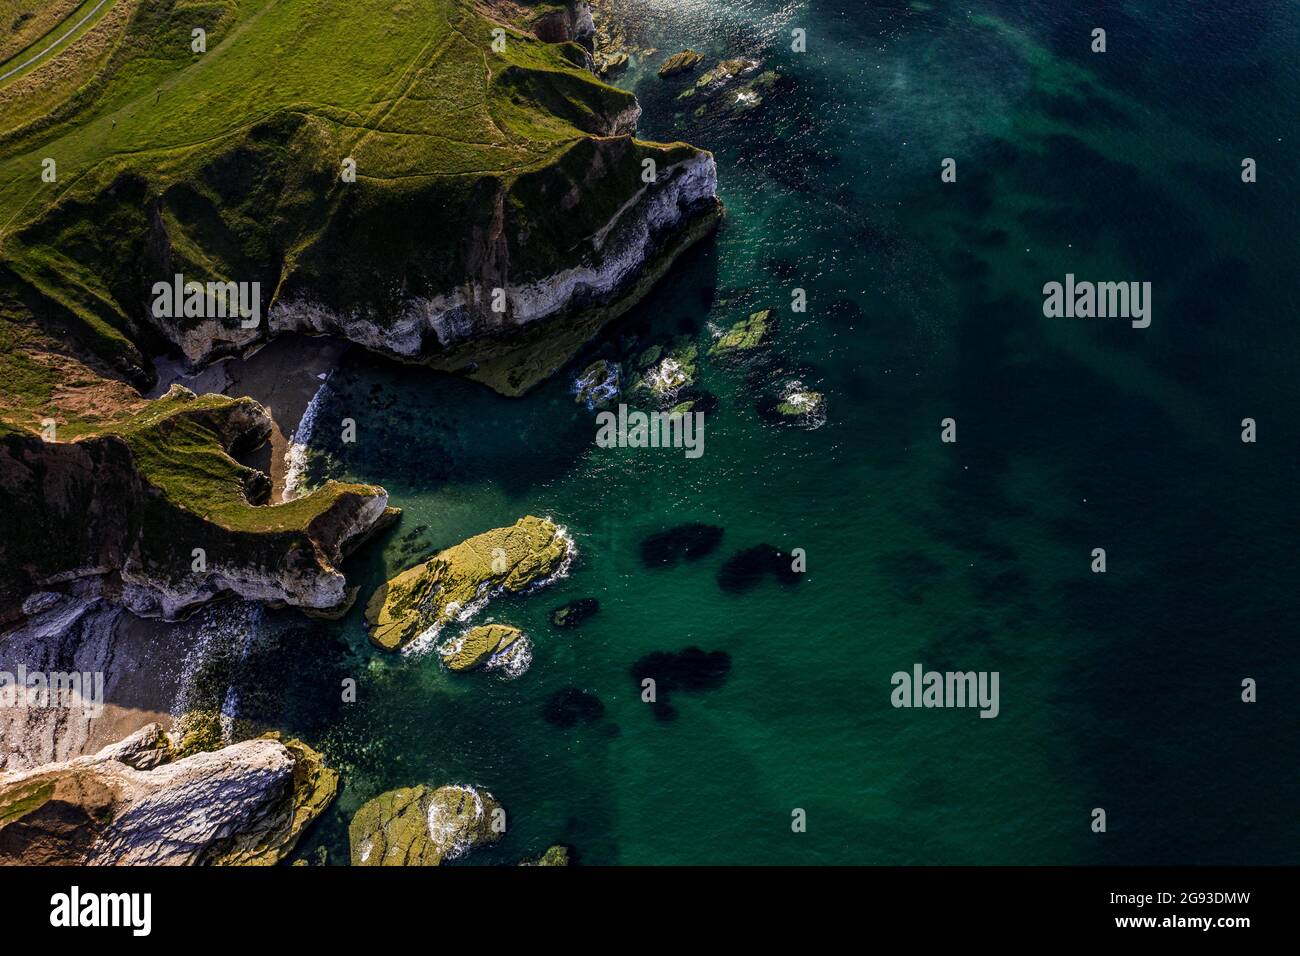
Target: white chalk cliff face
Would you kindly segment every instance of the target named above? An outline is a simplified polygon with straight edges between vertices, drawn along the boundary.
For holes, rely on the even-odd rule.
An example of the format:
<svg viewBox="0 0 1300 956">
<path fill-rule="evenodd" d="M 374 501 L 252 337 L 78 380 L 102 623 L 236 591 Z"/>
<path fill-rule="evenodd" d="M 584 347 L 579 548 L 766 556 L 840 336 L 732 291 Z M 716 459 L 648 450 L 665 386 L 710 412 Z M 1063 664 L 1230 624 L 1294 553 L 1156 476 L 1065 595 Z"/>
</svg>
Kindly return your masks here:
<svg viewBox="0 0 1300 956">
<path fill-rule="evenodd" d="M 340 510 L 341 527 L 327 540 L 314 541 L 314 562 L 286 561 L 263 565 L 249 563 L 209 564 L 206 573 L 178 579 L 159 574 L 139 561 L 138 552 L 132 552 L 120 572 L 120 603 L 139 616 L 176 620 L 218 596 L 228 594 L 273 606 L 288 605 L 316 611 L 335 611 L 347 605 L 349 598 L 345 576 L 336 568 L 349 548 L 379 524 L 388 505 L 388 495 L 382 491 L 370 498 L 358 498 L 350 508 Z"/>
<path fill-rule="evenodd" d="M 505 325 L 518 327 L 560 315 L 578 305 L 588 306 L 612 301 L 633 282 L 670 237 L 685 229 L 690 220 L 715 206 L 717 189 L 716 162 L 710 153 L 702 153 L 659 171 L 656 182 L 640 188 L 599 231 L 588 238 L 588 247 L 575 265 L 528 284 L 504 286 L 507 310 L 494 327 L 485 319 L 492 290 L 476 282 L 431 298 L 410 298 L 397 322 L 381 325 L 362 313 L 342 315 L 308 299 L 276 303 L 270 310 L 269 323 L 272 332 L 292 331 L 337 334 L 379 352 L 407 359 L 420 359 L 430 331 L 442 347 L 454 346 L 484 334 L 498 334 Z"/>
<path fill-rule="evenodd" d="M 43 444 L 35 436 L 0 450 L 0 482 L 11 488 L 34 490 L 49 507 L 67 515 L 65 525 L 79 528 L 83 539 L 68 541 L 50 553 L 50 568 L 35 568 L 21 576 L 23 561 L 10 558 L 10 604 L 4 624 L 34 615 L 30 602 L 58 594 L 87 599 L 104 598 L 143 617 L 178 619 L 217 596 L 230 594 L 271 605 L 289 605 L 315 611 L 345 610 L 350 598 L 344 575 L 338 569 L 344 557 L 392 516 L 384 488 L 363 485 L 341 493 L 297 533 L 240 530 L 203 522 L 180 505 L 167 506 L 185 518 L 208 559 L 203 571 L 192 570 L 190 547 L 145 531 L 147 509 L 164 507 L 162 495 L 137 468 L 124 442 L 110 435 L 71 443 Z M 227 444 L 257 447 L 269 431 L 271 418 L 263 407 L 249 400 L 230 406 L 225 423 Z M 83 480 L 87 473 L 96 475 L 93 483 Z"/>
<path fill-rule="evenodd" d="M 616 212 L 613 217 L 572 252 L 573 265 L 532 281 L 512 283 L 495 275 L 509 273 L 508 263 L 496 263 L 493 276 L 469 276 L 463 285 L 431 297 L 410 296 L 397 316 L 381 319 L 367 310 L 337 311 L 306 294 L 271 304 L 263 327 L 245 330 L 222 319 L 205 320 L 184 329 L 165 323 L 162 330 L 183 351 L 189 363 L 200 364 L 226 353 L 245 349 L 270 336 L 288 332 L 337 335 L 379 353 L 414 363 L 431 358 L 431 344 L 443 350 L 493 336 L 497 338 L 535 323 L 554 320 L 619 301 L 676 238 L 718 211 L 716 163 L 711 153 L 702 152 L 657 171 L 656 181 L 641 186 Z M 641 108 L 636 105 L 614 122 L 616 126 L 633 128 Z M 495 312 L 490 306 L 494 287 L 504 289 L 505 313 Z"/>
<path fill-rule="evenodd" d="M 91 756 L 16 773 L 0 773 L 0 864 L 153 865 L 220 864 L 273 864 L 289 854 L 306 826 L 327 806 L 337 790 L 338 778 L 311 749 L 295 741 L 259 738 L 173 760 L 159 726 L 152 724 Z"/>
</svg>

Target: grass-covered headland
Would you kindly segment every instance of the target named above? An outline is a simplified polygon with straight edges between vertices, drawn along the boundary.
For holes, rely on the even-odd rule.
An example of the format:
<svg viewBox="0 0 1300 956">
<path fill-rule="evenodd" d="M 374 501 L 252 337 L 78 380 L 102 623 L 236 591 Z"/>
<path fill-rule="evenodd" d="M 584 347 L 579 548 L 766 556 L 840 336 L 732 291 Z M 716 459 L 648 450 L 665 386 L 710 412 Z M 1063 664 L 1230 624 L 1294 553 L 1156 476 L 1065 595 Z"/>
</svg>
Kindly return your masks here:
<svg viewBox="0 0 1300 956">
<path fill-rule="evenodd" d="M 0 616 L 12 617 L 25 594 L 85 575 L 146 576 L 170 598 L 194 593 L 190 552 L 202 546 L 210 566 L 254 567 L 257 581 L 326 573 L 340 546 L 383 511 L 382 489 L 329 486 L 291 503 L 267 507 L 258 474 L 237 464 L 228 451 L 265 435 L 255 402 L 176 394 L 149 404 L 139 394 L 153 382 L 152 357 L 178 353 L 193 365 L 238 353 L 282 331 L 335 332 L 389 355 L 475 376 L 513 394 L 550 374 L 593 330 L 631 304 L 718 216 L 709 157 L 689 145 L 641 143 L 632 136 L 639 110 L 633 97 L 594 78 L 587 51 L 571 37 L 574 13 L 564 5 L 490 0 L 318 0 L 113 0 L 39 5 L 17 0 L 7 5 L 0 91 L 0 481 L 16 505 L 4 516 Z M 212 315 L 163 317 L 150 307 L 154 285 L 179 275 L 196 282 L 260 284 L 262 319 L 255 328 Z"/>
</svg>

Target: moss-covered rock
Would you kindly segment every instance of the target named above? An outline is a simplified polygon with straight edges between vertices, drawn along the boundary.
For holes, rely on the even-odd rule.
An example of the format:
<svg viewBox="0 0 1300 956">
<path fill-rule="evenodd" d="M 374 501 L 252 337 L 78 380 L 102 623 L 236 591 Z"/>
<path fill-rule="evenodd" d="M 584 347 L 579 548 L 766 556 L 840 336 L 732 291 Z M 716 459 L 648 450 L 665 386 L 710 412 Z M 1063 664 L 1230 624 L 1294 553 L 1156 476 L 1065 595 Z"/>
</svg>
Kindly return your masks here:
<svg viewBox="0 0 1300 956">
<path fill-rule="evenodd" d="M 340 778 L 337 772 L 327 766 L 321 754 L 299 739 L 284 739 L 279 732 L 271 732 L 261 738 L 280 742 L 293 758 L 291 797 L 279 825 L 264 832 L 233 838 L 226 847 L 212 854 L 206 862 L 216 865 L 274 865 L 289 855 L 308 826 L 323 813 L 337 794 Z"/>
<path fill-rule="evenodd" d="M 512 526 L 490 530 L 443 551 L 392 578 L 372 595 L 364 611 L 372 642 L 383 649 L 396 651 L 425 633 L 434 638 L 445 624 L 470 609 L 471 605 L 501 591 L 516 593 L 560 570 L 572 549 L 571 539 L 552 521 L 526 515 Z"/>
<path fill-rule="evenodd" d="M 522 631 L 515 627 L 501 624 L 488 624 L 469 629 L 439 651 L 446 666 L 451 670 L 460 672 L 470 670 L 488 663 L 497 655 L 505 654 L 520 641 L 525 639 Z"/>
<path fill-rule="evenodd" d="M 420 786 L 389 791 L 365 803 L 356 813 L 349 828 L 352 866 L 431 866 L 459 857 L 475 847 L 494 842 L 500 837 L 502 830 L 496 823 L 502 818 L 500 805 L 490 793 L 467 786 L 451 785 L 436 789 Z"/>
<path fill-rule="evenodd" d="M 570 852 L 568 847 L 563 845 L 554 845 L 546 850 L 541 856 L 533 860 L 521 861 L 520 866 L 570 866 Z"/>
<path fill-rule="evenodd" d="M 600 603 L 598 599 L 589 597 L 576 599 L 553 610 L 550 616 L 551 623 L 556 627 L 567 628 L 577 627 L 600 610 Z"/>
<path fill-rule="evenodd" d="M 592 363 L 583 370 L 574 383 L 575 402 L 583 403 L 590 409 L 601 408 L 611 403 L 620 394 L 621 372 L 619 366 L 605 359 L 601 359 Z"/>
<path fill-rule="evenodd" d="M 700 76 L 694 85 L 682 94 L 680 98 L 684 98 L 689 94 L 712 95 L 739 77 L 747 75 L 758 69 L 761 64 L 756 60 L 744 57 L 723 60 Z"/>
<path fill-rule="evenodd" d="M 298 739 L 283 740 L 285 748 L 294 756 L 293 807 L 289 828 L 292 839 L 291 847 L 310 823 L 320 816 L 337 795 L 340 779 L 338 772 L 327 766 L 321 754 Z M 278 740 L 282 737 L 275 734 L 266 735 Z M 288 852 L 287 848 L 280 856 Z"/>
<path fill-rule="evenodd" d="M 753 350 L 766 343 L 774 331 L 775 323 L 772 310 L 766 309 L 751 314 L 748 318 L 735 324 L 718 339 L 709 350 L 709 355 L 723 357 Z"/>
<path fill-rule="evenodd" d="M 183 714 L 177 719 L 169 737 L 169 759 L 177 760 L 199 753 L 213 751 L 221 748 L 225 743 L 220 711 L 216 709 L 206 709 L 196 708 Z"/>
<path fill-rule="evenodd" d="M 633 390 L 645 390 L 660 399 L 670 399 L 676 396 L 680 391 L 693 385 L 696 379 L 699 348 L 687 336 L 681 336 L 667 347 L 653 346 L 642 353 L 637 363 L 640 367 L 640 373 L 633 385 Z"/>
<path fill-rule="evenodd" d="M 667 78 L 691 71 L 704 59 L 700 53 L 688 48 L 667 58 L 658 70 L 658 77 Z"/>
<path fill-rule="evenodd" d="M 799 389 L 787 393 L 776 405 L 776 410 L 778 414 L 791 418 L 804 419 L 810 419 L 825 418 L 825 396 L 820 392 L 804 389 Z"/>
<path fill-rule="evenodd" d="M 607 56 L 597 56 L 596 61 L 597 74 L 603 78 L 615 76 L 625 71 L 629 64 L 629 57 L 626 52 L 620 51 Z"/>
<path fill-rule="evenodd" d="M 427 810 L 428 788 L 422 786 L 388 791 L 363 804 L 354 816 L 349 828 L 351 863 L 355 866 L 402 866 L 437 865 L 442 858 L 433 846 L 428 833 Z"/>
<path fill-rule="evenodd" d="M 768 70 L 744 83 L 734 84 L 729 80 L 713 83 L 709 92 L 698 97 L 696 101 L 700 103 L 692 114 L 697 118 L 713 117 L 723 119 L 740 117 L 763 105 L 766 96 L 775 90 L 781 78 L 779 72 Z M 693 86 L 689 92 L 699 92 Z"/>
</svg>

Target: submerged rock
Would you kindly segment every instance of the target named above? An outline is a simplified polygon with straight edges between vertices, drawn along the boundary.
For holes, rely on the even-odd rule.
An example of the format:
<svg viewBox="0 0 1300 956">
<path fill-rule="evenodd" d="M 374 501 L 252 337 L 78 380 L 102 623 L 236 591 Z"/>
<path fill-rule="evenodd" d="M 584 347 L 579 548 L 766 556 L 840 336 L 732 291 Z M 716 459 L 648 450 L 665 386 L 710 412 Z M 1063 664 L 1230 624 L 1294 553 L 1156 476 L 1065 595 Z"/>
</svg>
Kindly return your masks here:
<svg viewBox="0 0 1300 956">
<path fill-rule="evenodd" d="M 434 638 L 445 624 L 473 611 L 496 592 L 516 593 L 560 571 L 572 550 L 572 542 L 558 525 L 544 519 L 526 515 L 513 526 L 494 529 L 470 538 L 395 576 L 375 591 L 366 605 L 365 616 L 372 642 L 387 650 L 400 649 L 424 634 Z"/>
<path fill-rule="evenodd" d="M 688 411 L 701 412 L 706 414 L 711 412 L 717 408 L 718 402 L 716 395 L 696 386 L 693 386 L 684 390 L 676 396 L 680 401 L 678 406 L 674 406 L 673 411 L 684 413 Z M 680 406 L 690 406 L 684 408 Z"/>
<path fill-rule="evenodd" d="M 490 664 L 495 657 L 507 655 L 512 649 L 518 649 L 519 642 L 526 641 L 523 632 L 512 626 L 500 624 L 489 624 L 469 629 L 446 647 L 440 649 L 443 661 L 450 670 L 461 672 Z"/>
<path fill-rule="evenodd" d="M 749 314 L 748 318 L 737 323 L 725 332 L 713 345 L 709 351 L 709 356 L 726 356 L 749 351 L 761 346 L 769 339 L 775 328 L 775 321 L 771 308 Z"/>
<path fill-rule="evenodd" d="M 501 828 L 493 825 L 500 805 L 490 793 L 467 786 L 451 785 L 435 789 L 423 786 L 388 791 L 363 804 L 354 816 L 349 828 L 351 863 L 355 866 L 431 866 L 459 857 L 475 847 L 495 842 L 501 836 Z"/>
<path fill-rule="evenodd" d="M 158 724 L 151 724 L 97 754 L 17 773 L 0 774 L 0 864 L 45 865 L 182 865 L 186 864 L 271 865 L 289 855 L 302 833 L 336 795 L 338 776 L 313 749 L 297 740 L 284 741 L 273 735 L 175 759 Z"/>
<path fill-rule="evenodd" d="M 550 616 L 551 623 L 555 626 L 563 628 L 569 628 L 576 627 L 599 611 L 600 603 L 597 598 L 580 598 L 553 610 Z"/>
<path fill-rule="evenodd" d="M 703 59 L 702 55 L 691 49 L 686 49 L 667 58 L 658 70 L 659 77 L 666 78 L 693 70 Z"/>
</svg>

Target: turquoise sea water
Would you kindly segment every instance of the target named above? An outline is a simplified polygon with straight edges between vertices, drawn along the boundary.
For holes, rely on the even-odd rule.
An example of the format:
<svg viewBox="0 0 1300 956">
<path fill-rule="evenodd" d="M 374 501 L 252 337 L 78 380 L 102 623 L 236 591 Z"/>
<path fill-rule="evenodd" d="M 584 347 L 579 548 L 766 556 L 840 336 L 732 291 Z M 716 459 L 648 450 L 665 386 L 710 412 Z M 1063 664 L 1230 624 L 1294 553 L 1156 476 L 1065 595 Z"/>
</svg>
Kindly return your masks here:
<svg viewBox="0 0 1300 956">
<path fill-rule="evenodd" d="M 466 537 L 532 512 L 565 524 L 581 552 L 567 578 L 523 598 L 497 599 L 480 618 L 516 623 L 534 638 L 534 661 L 523 676 L 445 673 L 435 659 L 383 655 L 366 642 L 359 607 L 337 624 L 268 611 L 243 671 L 239 714 L 307 738 L 344 772 L 344 792 L 298 853 L 347 861 L 346 823 L 363 801 L 390 787 L 458 782 L 487 787 L 510 813 L 506 839 L 471 862 L 513 862 L 564 841 L 588 863 L 1232 863 L 1300 861 L 1296 745 L 1296 410 L 1298 217 L 1291 154 L 1300 137 L 1300 7 L 1250 2 L 1199 4 L 1031 2 L 896 3 L 638 0 L 629 7 L 649 46 L 758 57 L 784 77 L 761 107 L 738 118 L 694 116 L 649 64 L 619 79 L 642 100 L 641 137 L 685 140 L 715 151 L 727 219 L 717 238 L 691 253 L 651 296 L 545 387 L 510 401 L 472 384 L 351 354 L 321 402 L 313 475 L 381 482 L 404 512 L 400 526 L 346 567 L 364 597 L 390 573 Z M 770 359 L 739 368 L 702 360 L 699 385 L 718 397 L 698 461 L 673 450 L 597 449 L 593 414 L 573 401 L 570 383 L 585 363 L 689 334 L 706 347 L 712 331 L 768 306 L 781 316 Z M 1070 272 L 1083 279 L 1152 281 L 1153 324 L 1043 318 L 1041 286 Z M 890 707 L 891 674 L 913 667 L 1000 672 L 1000 715 Z M 731 656 L 720 687 L 672 693 L 676 720 L 661 719 L 640 699 L 631 668 L 645 655 L 693 646 Z M 807 551 L 807 572 L 793 585 L 768 578 L 740 594 L 719 587 L 718 572 L 733 554 L 761 544 Z M 640 559 L 643 538 L 688 521 L 723 527 L 721 546 L 697 561 L 650 569 Z M 757 404 L 795 379 L 827 395 L 826 424 L 805 430 L 764 420 Z M 600 698 L 602 714 L 563 728 L 543 718 L 549 697 L 572 687 Z M 552 628 L 548 611 L 577 597 L 597 597 L 601 610 L 576 630 Z M 357 444 L 333 442 L 341 417 L 357 420 Z M 1108 29 L 1108 52 L 1088 52 L 1094 26 Z M 1242 678 L 1259 681 L 1259 703 L 1240 702 Z M 942 418 L 957 419 L 958 443 L 939 442 Z M 339 701 L 342 678 L 359 680 L 358 702 Z M 1107 549 L 1108 573 L 1089 573 L 1094 547 Z M 1259 442 L 1239 441 L 1245 416 L 1258 419 Z M 1244 156 L 1258 160 L 1259 182 L 1240 182 Z M 791 288 L 807 289 L 808 312 L 789 310 Z M 942 158 L 957 159 L 957 183 L 940 183 Z M 793 27 L 807 29 L 807 53 L 790 52 Z M 1090 832 L 1092 808 L 1106 808 L 1107 833 Z M 793 809 L 807 811 L 807 833 L 791 832 Z"/>
</svg>

